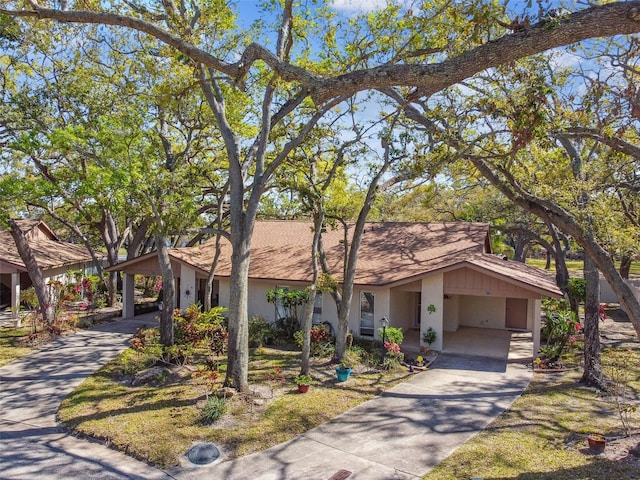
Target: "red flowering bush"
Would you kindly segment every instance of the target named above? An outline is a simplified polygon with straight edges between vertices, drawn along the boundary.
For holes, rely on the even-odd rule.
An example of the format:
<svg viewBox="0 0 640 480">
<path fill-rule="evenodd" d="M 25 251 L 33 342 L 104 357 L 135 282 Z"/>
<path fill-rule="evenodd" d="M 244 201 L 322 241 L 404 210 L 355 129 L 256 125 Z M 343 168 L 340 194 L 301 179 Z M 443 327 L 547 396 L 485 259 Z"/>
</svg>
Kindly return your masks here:
<svg viewBox="0 0 640 480">
<path fill-rule="evenodd" d="M 385 349 L 387 350 L 387 354 L 391 353 L 392 354 L 399 354 L 400 352 L 400 346 L 396 343 L 387 341 L 384 344 Z"/>
</svg>

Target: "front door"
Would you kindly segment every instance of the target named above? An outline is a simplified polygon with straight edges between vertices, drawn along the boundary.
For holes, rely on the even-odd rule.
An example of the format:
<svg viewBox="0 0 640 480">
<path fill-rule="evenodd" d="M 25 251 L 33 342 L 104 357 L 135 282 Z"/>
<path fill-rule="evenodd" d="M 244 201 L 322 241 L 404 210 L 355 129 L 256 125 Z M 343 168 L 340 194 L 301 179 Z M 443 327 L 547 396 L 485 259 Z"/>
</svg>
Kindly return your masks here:
<svg viewBox="0 0 640 480">
<path fill-rule="evenodd" d="M 527 319 L 528 301 L 527 299 L 511 298 L 506 298 L 506 311 L 505 328 L 517 330 L 527 330 Z"/>
</svg>

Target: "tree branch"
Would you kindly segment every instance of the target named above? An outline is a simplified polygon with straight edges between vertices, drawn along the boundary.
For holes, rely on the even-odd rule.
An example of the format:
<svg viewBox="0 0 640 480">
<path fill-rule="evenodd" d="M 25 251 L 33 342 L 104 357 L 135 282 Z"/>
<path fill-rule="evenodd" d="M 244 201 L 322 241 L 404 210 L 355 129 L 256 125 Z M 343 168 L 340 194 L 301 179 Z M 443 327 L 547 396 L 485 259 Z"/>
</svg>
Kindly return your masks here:
<svg viewBox="0 0 640 480">
<path fill-rule="evenodd" d="M 452 58 L 433 64 L 406 64 L 386 65 L 360 70 L 329 78 L 323 78 L 305 69 L 289 63 L 256 43 L 249 44 L 237 63 L 224 62 L 191 43 L 149 22 L 119 14 L 84 11 L 67 11 L 42 8 L 32 3 L 32 10 L 0 9 L 0 14 L 24 18 L 49 19 L 64 22 L 108 25 L 131 28 L 152 35 L 181 52 L 196 62 L 227 75 L 238 81 L 242 79 L 257 60 L 263 61 L 285 81 L 300 83 L 309 90 L 315 103 L 319 105 L 337 96 L 352 95 L 360 91 L 397 86 L 415 87 L 415 92 L 407 99 L 412 100 L 435 93 L 489 68 L 505 64 L 547 50 L 592 38 L 640 32 L 640 1 L 629 1 L 588 8 L 561 18 L 546 20 L 530 25 Z"/>
</svg>

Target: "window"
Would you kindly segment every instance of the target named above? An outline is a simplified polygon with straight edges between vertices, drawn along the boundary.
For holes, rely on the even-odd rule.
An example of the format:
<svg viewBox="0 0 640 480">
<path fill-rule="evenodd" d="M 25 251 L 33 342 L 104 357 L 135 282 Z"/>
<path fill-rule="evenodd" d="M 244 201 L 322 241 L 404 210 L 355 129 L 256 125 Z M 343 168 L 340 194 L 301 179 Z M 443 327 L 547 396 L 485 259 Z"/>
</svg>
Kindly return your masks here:
<svg viewBox="0 0 640 480">
<path fill-rule="evenodd" d="M 312 322 L 314 324 L 318 324 L 322 323 L 322 292 L 317 292 L 315 297 Z"/>
<path fill-rule="evenodd" d="M 360 292 L 360 336 L 374 336 L 374 292 Z"/>
</svg>

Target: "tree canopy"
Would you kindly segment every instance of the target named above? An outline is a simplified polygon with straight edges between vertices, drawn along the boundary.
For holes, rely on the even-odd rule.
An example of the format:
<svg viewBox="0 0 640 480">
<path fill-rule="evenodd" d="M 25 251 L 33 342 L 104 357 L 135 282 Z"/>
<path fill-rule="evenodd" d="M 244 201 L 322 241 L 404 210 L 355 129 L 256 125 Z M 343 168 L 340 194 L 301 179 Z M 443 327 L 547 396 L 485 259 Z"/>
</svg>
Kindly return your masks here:
<svg viewBox="0 0 640 480">
<path fill-rule="evenodd" d="M 452 2 L 445 0 L 423 2 L 410 9 L 391 2 L 382 8 L 352 16 L 338 16 L 331 3 L 294 4 L 292 0 L 266 3 L 250 30 L 241 26 L 237 12 L 227 2 L 117 1 L 111 3 L 64 1 L 47 2 L 0 0 L 0 63 L 14 73 L 4 76 L 3 90 L 20 99 L 20 83 L 29 73 L 30 66 L 15 68 L 14 53 L 43 41 L 53 25 L 76 36 L 70 44 L 83 45 L 94 36 L 98 46 L 95 53 L 66 48 L 62 34 L 46 39 L 46 65 L 77 60 L 77 81 L 62 86 L 73 101 L 68 107 L 87 106 L 73 124 L 43 129 L 49 151 L 65 158 L 46 167 L 58 170 L 71 158 L 77 165 L 97 155 L 108 173 L 93 169 L 94 176 L 134 186 L 117 190 L 129 193 L 155 223 L 158 247 L 173 225 L 179 229 L 200 215 L 197 181 L 203 177 L 228 186 L 229 236 L 233 248 L 230 303 L 228 380 L 241 389 L 247 389 L 247 280 L 252 232 L 262 199 L 281 170 L 321 128 L 342 128 L 326 119 L 339 117 L 339 109 L 359 107 L 362 115 L 385 116 L 384 108 L 401 109 L 404 116 L 396 125 L 415 125 L 396 138 L 410 161 L 399 171 L 384 170 L 381 185 L 400 174 L 415 176 L 458 160 L 472 165 L 512 201 L 575 237 L 614 284 L 616 279 L 601 240 L 585 234 L 580 217 L 571 210 L 578 200 L 569 190 L 563 198 L 550 199 L 570 170 L 570 161 L 560 149 L 561 137 L 580 135 L 581 149 L 594 147 L 599 159 L 620 159 L 619 168 L 607 174 L 618 176 L 620 215 L 631 226 L 636 202 L 629 203 L 627 194 L 636 188 L 621 187 L 637 172 L 632 161 L 625 171 L 624 159 L 636 158 L 637 137 L 611 134 L 611 129 L 585 122 L 565 123 L 554 120 L 574 115 L 558 108 L 564 77 L 546 75 L 543 52 L 592 39 L 640 32 L 640 2 L 617 2 L 569 10 L 523 4 L 513 8 L 494 1 Z M 610 203 L 616 199 L 604 185 L 607 172 L 600 169 L 581 180 L 580 191 L 593 191 L 593 181 Z M 68 117 L 51 115 L 51 102 L 28 95 L 23 100 L 35 120 L 41 110 L 57 123 Z M 622 299 L 640 332 L 640 305 L 618 284 Z M 11 115 L 0 114 L 0 139 L 10 135 Z M 123 63 L 102 69 L 109 52 L 116 53 Z M 42 147 L 22 134 L 23 150 Z M 379 152 L 386 156 L 392 143 L 389 136 Z M 539 166 L 562 166 L 558 175 Z M 363 202 L 373 201 L 378 192 L 369 192 Z M 593 201 L 588 208 L 602 208 L 605 203 Z M 363 91 L 368 101 L 354 102 Z M 66 169 L 75 176 L 84 170 Z M 594 232 L 607 231 L 594 224 Z"/>
</svg>

